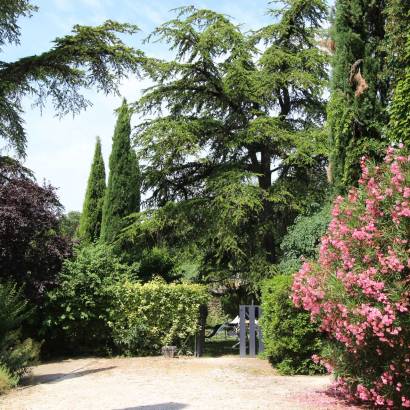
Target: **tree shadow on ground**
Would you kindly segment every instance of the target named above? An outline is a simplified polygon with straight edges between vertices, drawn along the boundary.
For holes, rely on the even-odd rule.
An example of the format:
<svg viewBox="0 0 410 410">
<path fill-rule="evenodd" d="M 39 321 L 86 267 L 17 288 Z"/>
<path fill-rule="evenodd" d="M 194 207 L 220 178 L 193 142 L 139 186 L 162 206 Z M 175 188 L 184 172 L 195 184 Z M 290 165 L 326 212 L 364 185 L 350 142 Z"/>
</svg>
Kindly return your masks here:
<svg viewBox="0 0 410 410">
<path fill-rule="evenodd" d="M 167 402 L 169 403 L 163 403 L 151 405 L 147 405 L 132 407 L 117 409 L 112 409 L 115 410 L 179 410 L 184 408 L 188 405 L 181 403 Z"/>
<path fill-rule="evenodd" d="M 237 343 L 237 338 L 226 338 L 228 339 L 214 337 L 214 338 L 206 340 L 205 344 L 204 357 L 220 357 L 228 355 L 239 355 L 239 346 L 234 347 Z"/>
<path fill-rule="evenodd" d="M 100 368 L 84 370 L 80 371 L 75 371 L 64 373 L 60 373 L 40 375 L 36 376 L 30 375 L 26 377 L 22 380 L 22 386 L 29 386 L 39 384 L 55 383 L 61 381 L 75 378 L 85 376 L 91 374 L 109 370 L 116 368 L 116 366 L 110 366 L 108 367 Z"/>
</svg>

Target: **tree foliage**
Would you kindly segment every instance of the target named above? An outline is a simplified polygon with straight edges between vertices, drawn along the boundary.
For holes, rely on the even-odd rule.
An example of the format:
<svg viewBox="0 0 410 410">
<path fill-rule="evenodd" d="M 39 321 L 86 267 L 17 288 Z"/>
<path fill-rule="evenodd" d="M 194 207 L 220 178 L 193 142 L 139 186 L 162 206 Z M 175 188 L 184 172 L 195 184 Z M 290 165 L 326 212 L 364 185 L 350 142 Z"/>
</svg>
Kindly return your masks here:
<svg viewBox="0 0 410 410">
<path fill-rule="evenodd" d="M 80 222 L 81 217 L 81 213 L 77 211 L 71 211 L 62 215 L 60 222 L 60 228 L 62 235 L 66 236 L 74 241 L 78 238 L 78 230 Z"/>
<path fill-rule="evenodd" d="M 78 232 L 80 238 L 86 242 L 94 242 L 99 240 L 101 232 L 102 215 L 106 186 L 105 166 L 101 150 L 101 142 L 99 138 L 97 139 L 94 156 L 88 181 Z"/>
<path fill-rule="evenodd" d="M 318 49 L 315 37 L 326 10 L 324 1 L 286 1 L 277 22 L 254 33 L 244 33 L 225 16 L 209 10 L 199 10 L 189 7 L 179 9 L 176 18 L 158 27 L 150 38 L 167 43 L 176 54 L 173 61 L 151 60 L 146 70 L 154 85 L 134 106 L 143 119 L 135 138 L 139 155 L 143 160 L 143 190 L 150 195 L 146 204 L 153 209 L 137 216 L 128 233 L 135 241 L 160 242 L 175 246 L 189 244 L 194 254 L 200 253 L 204 276 L 234 277 L 241 272 L 247 277 L 253 269 L 262 272 L 266 264 L 276 260 L 280 237 L 294 217 L 305 206 L 307 197 L 321 201 L 326 183 L 324 176 L 325 137 L 320 128 L 324 115 L 323 89 L 326 79 L 326 56 Z"/>
<path fill-rule="evenodd" d="M 384 126 L 388 123 L 388 115 L 387 110 L 390 94 L 390 83 L 393 75 L 387 73 L 393 68 L 387 64 L 386 51 L 386 16 L 385 1 L 381 0 L 340 0 L 336 2 L 331 33 L 334 51 L 332 66 L 331 98 L 328 107 L 329 128 L 332 147 L 331 160 L 331 172 L 333 181 L 337 190 L 342 190 L 358 182 L 360 166 L 360 158 L 364 155 L 380 160 L 383 152 L 388 143 L 383 133 Z"/>
<path fill-rule="evenodd" d="M 25 295 L 32 300 L 41 297 L 46 289 L 55 284 L 57 274 L 61 268 L 63 260 L 71 254 L 71 240 L 60 233 L 60 220 L 62 212 L 62 207 L 52 186 L 48 185 L 41 186 L 36 183 L 29 170 L 21 166 L 18 162 L 6 157 L 0 157 L 0 281 L 12 281 L 24 286 Z"/>
<path fill-rule="evenodd" d="M 290 226 L 280 245 L 282 252 L 282 256 L 280 262 L 277 266 L 277 270 L 282 274 L 292 274 L 298 271 L 301 266 L 303 259 L 308 258 L 315 258 L 318 254 L 318 250 L 321 238 L 325 233 L 331 218 L 329 205 L 325 205 L 322 209 L 309 215 L 301 215 L 297 217 L 294 224 Z"/>
<path fill-rule="evenodd" d="M 104 93 L 117 92 L 120 80 L 130 72 L 137 72 L 144 58 L 142 52 L 126 46 L 118 35 L 135 33 L 137 29 L 136 25 L 122 24 L 109 20 L 99 26 L 95 27 L 75 25 L 72 34 L 55 39 L 52 49 L 41 54 L 25 57 L 13 62 L 0 61 L 0 138 L 4 139 L 20 156 L 24 156 L 27 138 L 24 128 L 22 102 L 24 96 L 34 97 L 34 103 L 41 108 L 49 98 L 58 114 L 77 113 L 91 104 L 81 93 L 81 89 L 95 87 Z M 26 0 L 12 0 L 3 3 L 0 12 L 0 46 L 8 43 L 19 44 L 20 31 L 18 18 L 29 17 L 37 8 Z"/>
<path fill-rule="evenodd" d="M 408 46 L 407 46 L 409 37 L 408 28 L 410 25 L 410 3 L 406 1 L 396 0 L 387 0 L 384 11 L 386 19 L 385 30 L 385 40 L 382 46 L 384 48 L 387 61 L 384 76 L 389 79 L 390 87 L 390 94 L 393 90 L 397 86 L 397 82 L 402 78 L 409 65 Z"/>
<path fill-rule="evenodd" d="M 109 161 L 109 178 L 104 200 L 102 217 L 101 238 L 104 242 L 112 243 L 125 225 L 124 218 L 132 213 L 140 211 L 140 180 L 138 164 L 135 153 L 131 148 L 130 137 L 131 132 L 130 117 L 130 110 L 125 100 L 124 101 L 118 112 L 118 117 L 114 132 L 112 149 Z"/>
<path fill-rule="evenodd" d="M 402 57 L 406 64 L 401 73 L 395 89 L 390 114 L 389 134 L 391 139 L 402 143 L 406 145 L 410 144 L 410 112 L 409 108 L 410 104 L 410 35 L 407 33 L 408 40 Z M 409 13 L 409 21 L 410 19 L 410 11 Z"/>
</svg>

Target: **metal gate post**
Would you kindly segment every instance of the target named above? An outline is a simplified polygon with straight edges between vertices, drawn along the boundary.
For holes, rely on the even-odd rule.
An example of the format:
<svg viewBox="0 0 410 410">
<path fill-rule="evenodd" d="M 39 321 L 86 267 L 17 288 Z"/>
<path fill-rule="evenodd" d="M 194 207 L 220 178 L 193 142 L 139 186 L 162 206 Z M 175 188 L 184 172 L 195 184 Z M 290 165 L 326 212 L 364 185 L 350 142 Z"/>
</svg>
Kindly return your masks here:
<svg viewBox="0 0 410 410">
<path fill-rule="evenodd" d="M 255 323 L 255 306 L 250 304 L 249 309 L 249 356 L 251 357 L 255 357 L 256 355 L 256 344 Z"/>
<path fill-rule="evenodd" d="M 246 357 L 246 327 L 245 316 L 246 318 L 245 312 L 245 308 L 247 308 L 243 305 L 241 305 L 239 310 L 240 322 L 240 357 Z"/>
</svg>

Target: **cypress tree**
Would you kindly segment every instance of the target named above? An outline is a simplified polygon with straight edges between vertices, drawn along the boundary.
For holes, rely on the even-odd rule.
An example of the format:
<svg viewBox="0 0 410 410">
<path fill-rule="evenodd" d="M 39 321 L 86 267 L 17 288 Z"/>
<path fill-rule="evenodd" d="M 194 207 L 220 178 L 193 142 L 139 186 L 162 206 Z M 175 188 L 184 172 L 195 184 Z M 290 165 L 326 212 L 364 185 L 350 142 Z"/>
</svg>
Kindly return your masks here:
<svg viewBox="0 0 410 410">
<path fill-rule="evenodd" d="M 406 69 L 408 72 L 409 62 L 409 53 L 408 42 L 410 37 L 409 33 L 410 21 L 410 2 L 401 0 L 388 0 L 386 3 L 385 13 L 386 19 L 385 34 L 385 48 L 387 60 L 385 71 L 385 76 L 390 82 L 392 90 L 397 86 L 397 82 L 403 79 L 406 75 Z"/>
<path fill-rule="evenodd" d="M 86 193 L 83 205 L 83 209 L 80 220 L 78 232 L 81 239 L 87 242 L 94 242 L 98 240 L 100 236 L 102 217 L 102 211 L 106 187 L 105 176 L 105 168 L 104 161 L 102 156 L 100 139 L 97 137 L 94 156 L 88 181 Z"/>
<path fill-rule="evenodd" d="M 389 130 L 388 131 L 392 141 L 404 143 L 408 147 L 410 143 L 410 112 L 409 108 L 410 104 L 410 36 L 409 34 L 407 43 L 405 57 L 403 60 L 407 59 L 407 65 L 400 78 L 395 89 L 393 101 L 390 113 L 391 114 Z"/>
<path fill-rule="evenodd" d="M 386 27 L 386 47 L 388 59 L 388 66 L 385 74 L 390 80 L 391 85 L 394 89 L 392 105 L 390 111 L 390 123 L 387 129 L 387 134 L 393 142 L 401 142 L 408 146 L 410 143 L 410 113 L 409 109 L 410 103 L 410 35 L 409 31 L 410 23 L 410 2 L 399 0 L 389 0 L 387 3 L 386 14 L 387 18 Z"/>
<path fill-rule="evenodd" d="M 141 175 L 139 166 L 139 162 L 135 152 L 132 148 L 130 153 L 131 159 L 130 158 L 131 163 L 131 170 L 132 172 L 130 180 L 130 185 L 133 194 L 131 207 L 130 208 L 131 212 L 140 212 L 140 206 L 141 198 L 140 194 L 141 184 Z"/>
<path fill-rule="evenodd" d="M 113 138 L 112 150 L 109 161 L 109 176 L 107 188 L 104 201 L 101 234 L 101 239 L 105 242 L 109 243 L 113 242 L 121 229 L 125 226 L 123 218 L 127 216 L 131 213 L 139 211 L 140 205 L 139 201 L 140 195 L 139 172 L 136 160 L 135 152 L 131 149 L 130 136 L 131 132 L 130 117 L 131 116 L 129 108 L 125 99 L 118 112 L 118 116 Z"/>
<path fill-rule="evenodd" d="M 331 157 L 331 170 L 332 180 L 337 190 L 341 190 L 352 185 L 357 181 L 360 169 L 359 162 L 363 155 L 377 159 L 384 152 L 384 148 L 387 142 L 383 136 L 382 131 L 388 120 L 387 109 L 389 93 L 389 79 L 382 75 L 386 62 L 386 54 L 384 45 L 386 16 L 384 0 L 338 0 L 336 3 L 332 29 L 333 46 L 335 50 L 332 65 L 333 71 L 332 75 L 331 98 L 328 107 L 328 117 L 332 150 Z"/>
</svg>

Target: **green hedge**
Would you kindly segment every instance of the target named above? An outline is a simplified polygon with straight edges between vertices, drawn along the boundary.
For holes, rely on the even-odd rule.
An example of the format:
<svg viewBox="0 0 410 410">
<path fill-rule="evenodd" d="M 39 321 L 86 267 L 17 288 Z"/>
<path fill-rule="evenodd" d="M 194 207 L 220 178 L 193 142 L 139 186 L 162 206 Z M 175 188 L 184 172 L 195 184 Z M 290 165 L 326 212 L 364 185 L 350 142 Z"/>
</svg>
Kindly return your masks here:
<svg viewBox="0 0 410 410">
<path fill-rule="evenodd" d="M 48 294 L 48 299 L 44 310 L 43 335 L 46 340 L 46 350 L 52 354 L 132 354 L 139 355 L 160 353 L 161 347 L 166 344 L 180 345 L 189 336 L 196 332 L 200 304 L 208 302 L 208 293 L 205 287 L 192 284 L 168 284 L 160 280 L 149 282 L 145 284 L 136 283 L 133 268 L 122 264 L 108 245 L 99 244 L 85 247 L 77 251 L 74 259 L 65 262 L 63 270 L 59 277 L 59 286 Z"/>
<path fill-rule="evenodd" d="M 311 356 L 320 352 L 322 345 L 320 335 L 315 326 L 310 321 L 310 315 L 305 312 L 294 307 L 290 298 L 290 293 L 293 279 L 291 275 L 278 275 L 265 281 L 262 287 L 262 309 L 263 313 L 261 323 L 264 340 L 265 350 L 265 354 L 281 374 L 312 374 L 325 372 L 323 368 L 312 361 Z"/>
<path fill-rule="evenodd" d="M 199 305 L 208 303 L 209 297 L 206 287 L 195 284 L 169 284 L 159 281 L 154 281 L 144 284 L 127 282 L 116 288 L 116 302 L 114 310 L 114 315 L 110 324 L 113 330 L 114 343 L 122 353 L 132 355 L 158 354 L 164 345 L 171 345 L 182 346 L 188 337 L 194 335 L 198 328 Z"/>
</svg>

